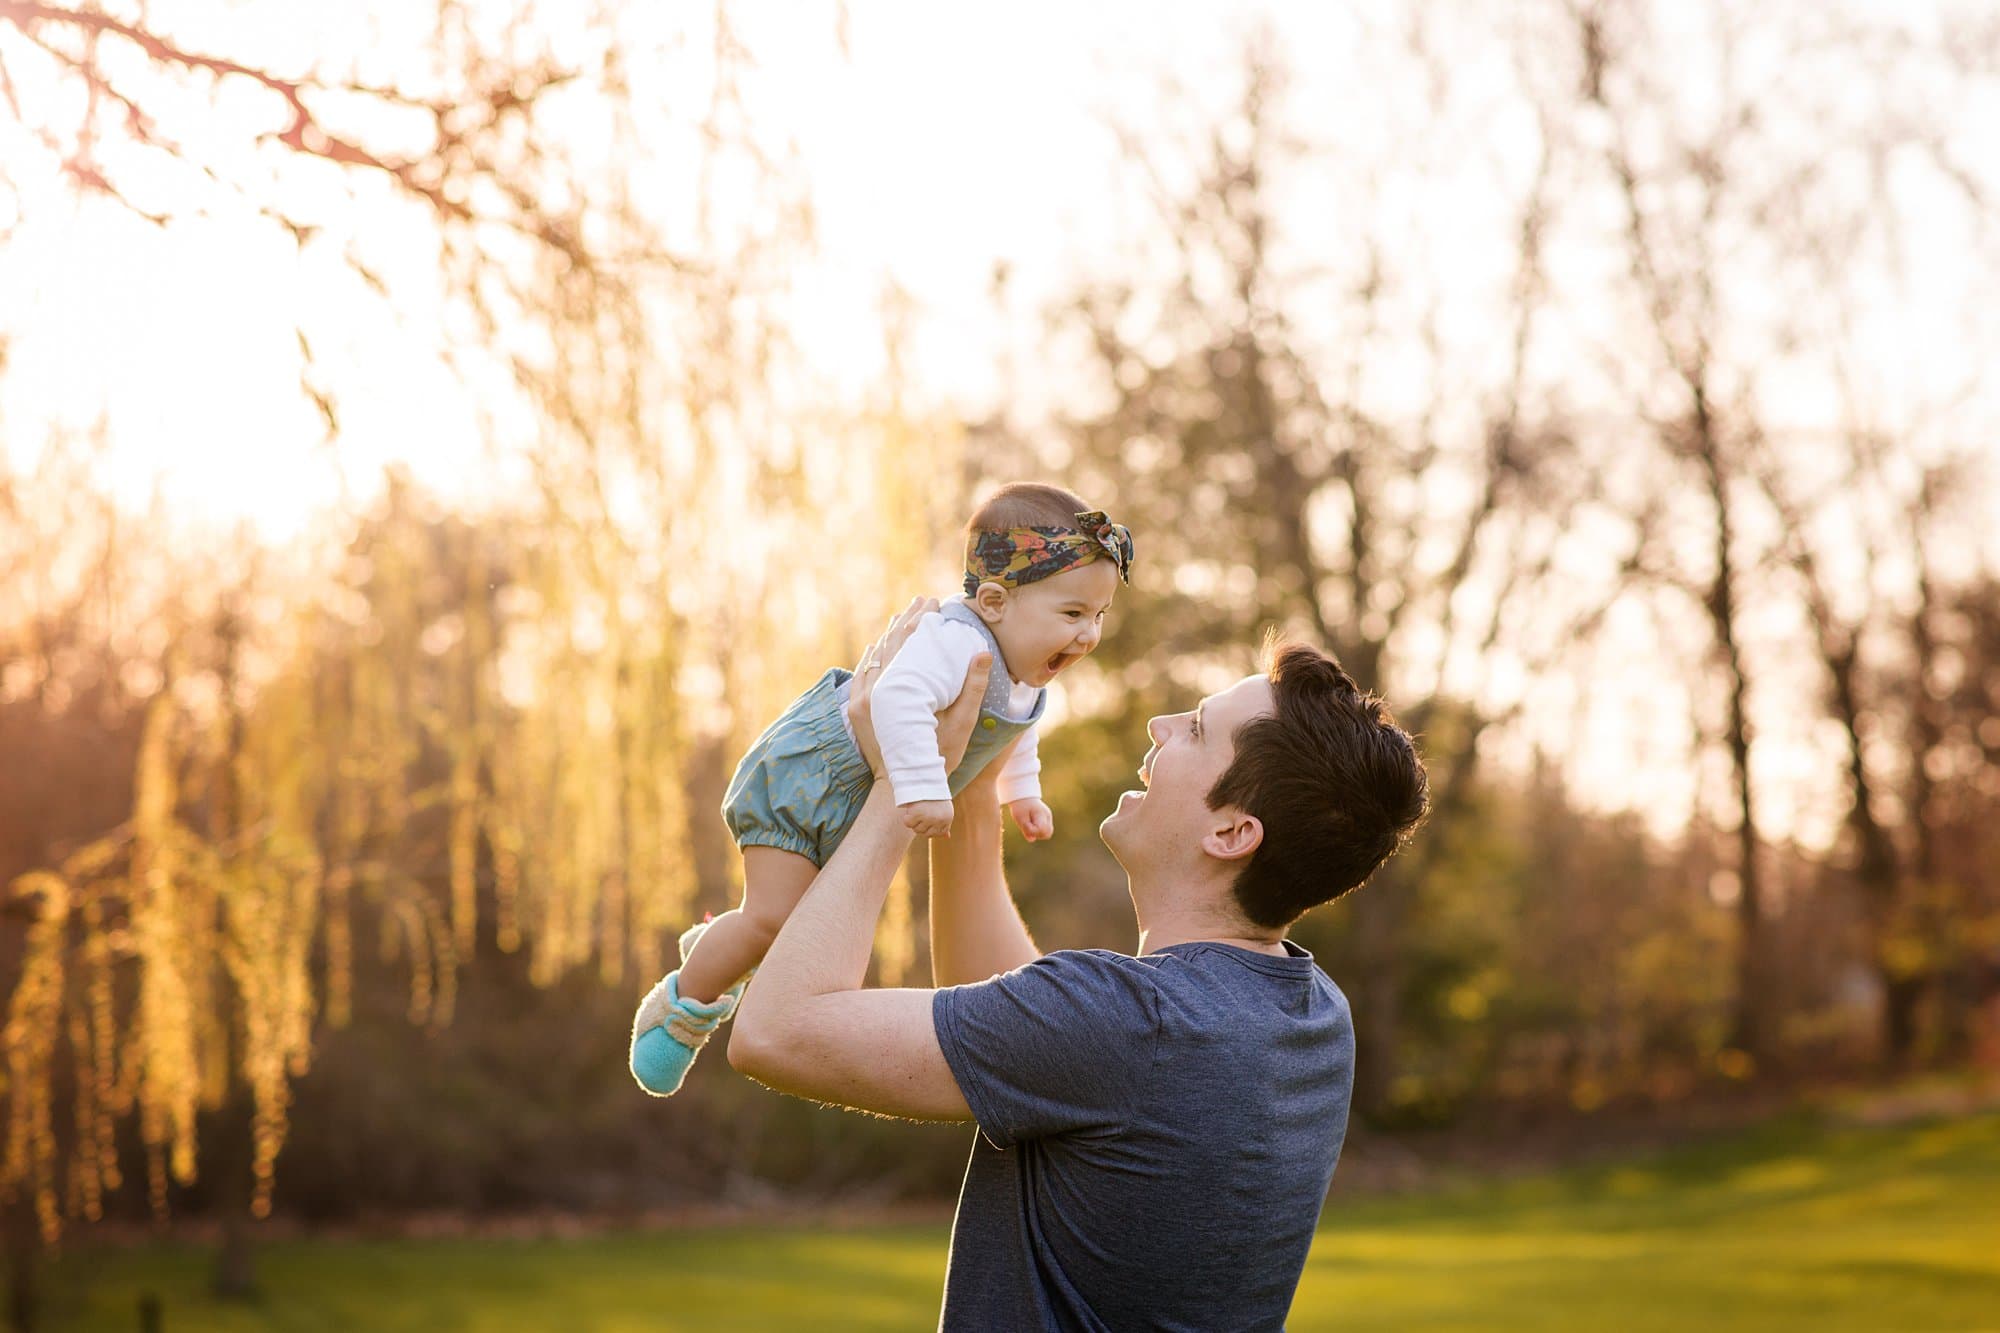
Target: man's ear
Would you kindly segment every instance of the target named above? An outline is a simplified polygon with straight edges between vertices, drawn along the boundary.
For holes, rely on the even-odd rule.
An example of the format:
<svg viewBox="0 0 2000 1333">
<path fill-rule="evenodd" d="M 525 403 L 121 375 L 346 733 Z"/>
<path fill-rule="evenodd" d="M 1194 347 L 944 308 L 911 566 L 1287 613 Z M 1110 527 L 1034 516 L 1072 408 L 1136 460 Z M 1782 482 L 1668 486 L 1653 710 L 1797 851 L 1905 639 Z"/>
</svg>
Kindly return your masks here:
<svg viewBox="0 0 2000 1333">
<path fill-rule="evenodd" d="M 1009 593 L 1006 587 L 998 582 L 986 581 L 978 586 L 971 600 L 972 609 L 989 625 L 999 624 L 1003 619 L 1009 600 Z"/>
<path fill-rule="evenodd" d="M 1225 806 L 1213 812 L 1215 821 L 1200 842 L 1204 852 L 1214 859 L 1225 861 L 1243 860 L 1253 854 L 1261 844 L 1263 832 L 1260 820 L 1233 806 Z"/>
</svg>

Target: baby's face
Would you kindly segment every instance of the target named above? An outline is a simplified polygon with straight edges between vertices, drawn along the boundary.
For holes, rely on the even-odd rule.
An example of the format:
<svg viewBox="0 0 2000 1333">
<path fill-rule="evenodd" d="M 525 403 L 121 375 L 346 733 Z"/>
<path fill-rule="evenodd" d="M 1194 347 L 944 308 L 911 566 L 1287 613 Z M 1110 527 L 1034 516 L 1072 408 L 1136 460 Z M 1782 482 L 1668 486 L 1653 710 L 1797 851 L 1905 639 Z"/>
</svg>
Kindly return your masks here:
<svg viewBox="0 0 2000 1333">
<path fill-rule="evenodd" d="M 1116 566 L 1108 560 L 1093 560 L 1026 586 L 1010 590 L 1004 614 L 991 627 L 1000 646 L 1009 673 L 1016 681 L 1040 687 L 1049 684 L 1061 671 L 1094 650 L 1101 638 L 1106 617 L 1119 581 Z"/>
</svg>

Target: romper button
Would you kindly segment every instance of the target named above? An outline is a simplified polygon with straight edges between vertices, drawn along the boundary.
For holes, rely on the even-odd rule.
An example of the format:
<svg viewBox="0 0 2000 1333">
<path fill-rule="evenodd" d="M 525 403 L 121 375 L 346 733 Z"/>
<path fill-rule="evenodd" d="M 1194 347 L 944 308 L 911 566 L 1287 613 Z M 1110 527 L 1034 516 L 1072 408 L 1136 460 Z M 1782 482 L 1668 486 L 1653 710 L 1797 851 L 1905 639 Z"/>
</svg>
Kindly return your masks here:
<svg viewBox="0 0 2000 1333">
<path fill-rule="evenodd" d="M 990 716 L 983 719 L 981 725 L 988 730 L 994 730 L 997 726 L 997 720 Z"/>
</svg>

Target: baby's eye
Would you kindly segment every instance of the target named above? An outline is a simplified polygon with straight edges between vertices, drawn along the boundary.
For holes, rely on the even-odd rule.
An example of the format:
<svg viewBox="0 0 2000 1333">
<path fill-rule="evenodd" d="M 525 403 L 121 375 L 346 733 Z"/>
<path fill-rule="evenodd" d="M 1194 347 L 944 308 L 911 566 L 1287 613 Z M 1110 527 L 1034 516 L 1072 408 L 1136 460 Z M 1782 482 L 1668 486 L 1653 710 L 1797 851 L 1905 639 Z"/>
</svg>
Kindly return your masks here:
<svg viewBox="0 0 2000 1333">
<path fill-rule="evenodd" d="M 1082 612 L 1075 610 L 1071 610 L 1064 613 L 1067 618 L 1073 621 L 1077 620 L 1080 616 Z"/>
</svg>

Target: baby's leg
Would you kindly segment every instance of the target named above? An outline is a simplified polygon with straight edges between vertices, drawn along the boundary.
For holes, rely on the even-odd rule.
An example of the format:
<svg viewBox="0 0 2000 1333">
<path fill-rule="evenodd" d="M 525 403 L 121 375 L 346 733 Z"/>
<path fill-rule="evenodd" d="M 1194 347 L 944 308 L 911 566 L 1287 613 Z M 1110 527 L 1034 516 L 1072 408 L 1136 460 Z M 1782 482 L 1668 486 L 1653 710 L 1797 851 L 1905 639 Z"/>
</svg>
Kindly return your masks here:
<svg viewBox="0 0 2000 1333">
<path fill-rule="evenodd" d="M 760 962 L 781 927 L 818 872 L 810 858 L 783 849 L 754 845 L 742 847 L 745 887 L 742 905 L 715 918 L 694 946 L 681 968 L 678 986 L 680 995 L 707 1003 L 714 1000 Z"/>
</svg>

